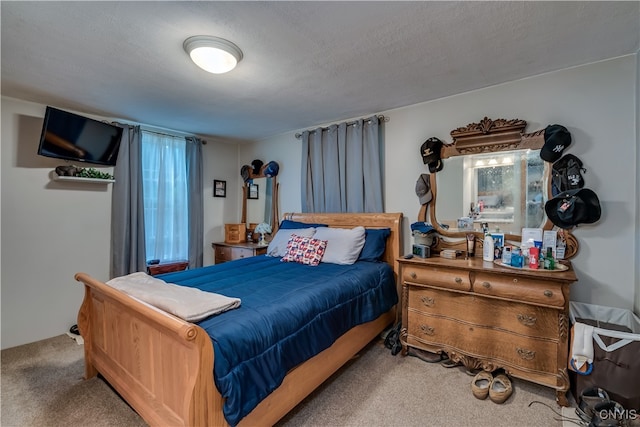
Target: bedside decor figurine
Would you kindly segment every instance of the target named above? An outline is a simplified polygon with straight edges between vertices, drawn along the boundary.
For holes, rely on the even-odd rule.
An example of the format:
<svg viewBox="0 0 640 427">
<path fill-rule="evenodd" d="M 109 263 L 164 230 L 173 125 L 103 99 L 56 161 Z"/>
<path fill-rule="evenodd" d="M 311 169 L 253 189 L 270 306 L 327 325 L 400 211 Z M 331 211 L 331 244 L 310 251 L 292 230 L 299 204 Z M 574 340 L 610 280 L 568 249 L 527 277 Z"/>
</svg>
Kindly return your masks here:
<svg viewBox="0 0 640 427">
<path fill-rule="evenodd" d="M 264 222 L 257 225 L 254 231 L 260 234 L 260 240 L 258 243 L 259 246 L 267 246 L 268 244 L 265 239 L 265 234 L 270 233 L 271 233 L 272 230 L 270 225 Z"/>
</svg>

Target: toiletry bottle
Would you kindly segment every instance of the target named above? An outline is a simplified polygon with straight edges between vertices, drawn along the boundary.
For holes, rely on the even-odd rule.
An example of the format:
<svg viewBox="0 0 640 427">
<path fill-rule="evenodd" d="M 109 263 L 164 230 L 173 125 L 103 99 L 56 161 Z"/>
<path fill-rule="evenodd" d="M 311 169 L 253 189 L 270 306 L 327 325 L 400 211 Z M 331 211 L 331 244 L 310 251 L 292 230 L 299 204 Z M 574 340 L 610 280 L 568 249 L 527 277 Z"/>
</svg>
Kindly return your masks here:
<svg viewBox="0 0 640 427">
<path fill-rule="evenodd" d="M 520 248 L 514 248 L 513 250 L 512 248 L 511 262 L 511 266 L 513 267 L 522 268 L 523 264 L 522 253 Z"/>
<path fill-rule="evenodd" d="M 475 256 L 475 236 L 473 233 L 469 233 L 466 235 L 467 241 L 467 258 L 471 258 Z"/>
<path fill-rule="evenodd" d="M 553 257 L 552 247 L 548 247 L 544 261 L 544 269 L 549 270 L 554 270 L 555 266 L 555 261 Z"/>
<path fill-rule="evenodd" d="M 564 259 L 565 255 L 566 245 L 565 239 L 561 239 L 558 243 L 556 249 L 556 258 L 559 260 Z"/>
<path fill-rule="evenodd" d="M 538 269 L 539 267 L 539 262 L 538 264 L 539 258 L 539 250 L 536 246 L 529 248 L 529 268 L 534 269 Z"/>
<path fill-rule="evenodd" d="M 506 265 L 511 265 L 511 258 L 512 256 L 511 251 L 511 247 L 509 246 L 504 246 L 503 250 L 502 259 L 502 263 Z"/>
<path fill-rule="evenodd" d="M 494 258 L 494 241 L 492 236 L 488 233 L 486 233 L 484 238 L 483 251 L 483 260 L 486 261 L 493 262 Z"/>
</svg>

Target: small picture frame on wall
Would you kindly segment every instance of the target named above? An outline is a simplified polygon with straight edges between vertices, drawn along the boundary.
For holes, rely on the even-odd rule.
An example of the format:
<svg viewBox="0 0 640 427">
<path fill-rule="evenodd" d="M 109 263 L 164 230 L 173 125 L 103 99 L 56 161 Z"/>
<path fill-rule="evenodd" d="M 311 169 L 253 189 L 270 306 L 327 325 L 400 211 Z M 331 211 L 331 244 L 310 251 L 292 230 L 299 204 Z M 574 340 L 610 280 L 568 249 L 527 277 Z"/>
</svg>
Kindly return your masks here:
<svg viewBox="0 0 640 427">
<path fill-rule="evenodd" d="M 258 184 L 250 184 L 249 187 L 248 195 L 248 199 L 258 199 L 259 197 L 259 193 L 258 188 L 259 190 Z"/>
<path fill-rule="evenodd" d="M 213 196 L 216 197 L 226 197 L 226 181 L 220 180 L 214 180 L 213 185 Z"/>
</svg>

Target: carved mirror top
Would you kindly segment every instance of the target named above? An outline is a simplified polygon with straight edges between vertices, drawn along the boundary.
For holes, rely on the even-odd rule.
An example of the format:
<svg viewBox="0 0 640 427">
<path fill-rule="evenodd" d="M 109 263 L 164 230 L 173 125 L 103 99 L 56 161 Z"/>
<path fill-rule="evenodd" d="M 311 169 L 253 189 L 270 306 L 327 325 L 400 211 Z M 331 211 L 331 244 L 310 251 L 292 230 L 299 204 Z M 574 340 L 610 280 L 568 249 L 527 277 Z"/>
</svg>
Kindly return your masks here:
<svg viewBox="0 0 640 427">
<path fill-rule="evenodd" d="M 544 144 L 544 129 L 525 135 L 524 130 L 527 124 L 525 120 L 515 119 L 511 120 L 501 119 L 493 120 L 486 117 L 477 123 L 471 123 L 466 126 L 455 129 L 450 132 L 453 142 L 443 146 L 440 158 L 444 159 L 454 156 L 523 149 L 540 149 Z"/>
<path fill-rule="evenodd" d="M 465 161 L 478 158 L 495 153 L 505 156 L 514 152 L 541 149 L 544 144 L 544 128 L 528 134 L 524 132 L 527 125 L 526 121 L 518 119 L 511 120 L 499 119 L 493 120 L 486 117 L 480 121 L 451 131 L 452 143 L 444 143 L 440 153 L 442 159 L 451 159 L 460 156 L 464 156 Z M 461 230 L 443 227 L 436 217 L 437 193 L 437 175 L 444 173 L 439 171 L 430 174 L 430 184 L 433 197 L 430 205 L 423 205 L 419 215 L 418 221 L 426 221 L 426 206 L 428 206 L 429 218 L 431 223 L 442 238 L 438 239 L 437 246 L 444 248 L 466 249 L 466 234 L 473 233 L 476 237 L 476 241 L 482 241 L 482 232 L 475 230 Z M 551 182 L 550 175 L 551 165 L 546 162 L 539 161 L 545 165 L 539 184 L 542 186 L 544 198 L 543 203 L 551 197 Z M 569 259 L 577 253 L 578 247 L 578 242 L 569 230 L 560 230 L 567 244 L 565 258 Z M 520 241 L 521 237 L 519 232 L 507 232 L 504 239 L 517 245 Z M 542 214 L 539 227 L 548 230 L 554 229 L 554 225 Z M 518 195 L 524 204 L 526 195 Z M 445 160 L 445 168 L 448 166 Z M 462 197 L 460 193 L 456 196 Z"/>
</svg>

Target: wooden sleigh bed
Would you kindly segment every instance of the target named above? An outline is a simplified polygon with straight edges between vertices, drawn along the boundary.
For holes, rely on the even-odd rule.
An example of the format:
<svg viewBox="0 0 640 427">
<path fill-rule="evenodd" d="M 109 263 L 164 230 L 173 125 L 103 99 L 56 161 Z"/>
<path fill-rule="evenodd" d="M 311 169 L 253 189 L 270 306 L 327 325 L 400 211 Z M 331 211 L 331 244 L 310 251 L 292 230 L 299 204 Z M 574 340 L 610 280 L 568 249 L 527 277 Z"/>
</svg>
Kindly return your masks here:
<svg viewBox="0 0 640 427">
<path fill-rule="evenodd" d="M 214 353 L 211 339 L 202 328 L 131 297 L 84 273 L 77 273 L 75 279 L 85 284 L 85 296 L 78 315 L 78 325 L 85 342 L 85 379 L 100 374 L 148 424 L 160 426 L 228 426 L 223 413 L 224 399 L 216 387 L 213 379 Z M 289 371 L 279 387 L 258 404 L 238 425 L 254 426 L 273 425 L 334 373 L 387 327 L 397 320 L 394 308 L 372 321 L 355 326 L 339 338 L 328 348 Z M 356 214 L 297 214 L 285 214 L 284 219 L 308 223 L 320 223 L 339 228 L 352 228 L 358 226 L 369 228 L 389 228 L 391 233 L 386 242 L 384 261 L 391 265 L 397 278 L 398 258 L 401 254 L 402 213 Z"/>
</svg>

